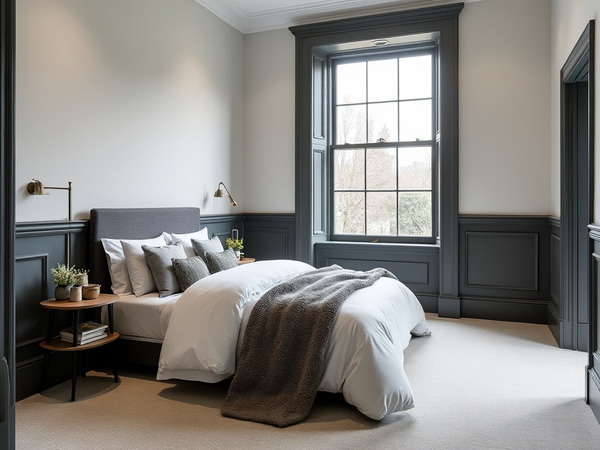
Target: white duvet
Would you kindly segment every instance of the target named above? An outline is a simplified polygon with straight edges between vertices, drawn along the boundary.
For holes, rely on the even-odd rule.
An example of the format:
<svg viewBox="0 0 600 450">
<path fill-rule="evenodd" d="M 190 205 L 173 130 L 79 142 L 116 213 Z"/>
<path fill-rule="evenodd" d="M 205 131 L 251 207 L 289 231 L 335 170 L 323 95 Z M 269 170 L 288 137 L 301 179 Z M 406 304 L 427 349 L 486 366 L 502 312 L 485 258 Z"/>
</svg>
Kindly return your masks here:
<svg viewBox="0 0 600 450">
<path fill-rule="evenodd" d="M 342 304 L 330 339 L 325 370 L 318 390 L 335 393 L 342 392 L 346 401 L 370 418 L 378 420 L 391 413 L 413 408 L 413 393 L 403 368 L 403 351 L 408 345 L 411 334 L 420 335 L 429 334 L 423 309 L 415 296 L 406 286 L 394 279 L 383 277 L 372 286 L 356 291 Z M 178 379 L 208 382 L 218 382 L 231 376 L 235 372 L 237 353 L 242 341 L 244 329 L 253 306 L 263 293 L 282 280 L 315 268 L 302 262 L 283 260 L 257 262 L 214 274 L 199 281 L 185 291 L 174 306 L 161 350 L 157 380 Z"/>
</svg>

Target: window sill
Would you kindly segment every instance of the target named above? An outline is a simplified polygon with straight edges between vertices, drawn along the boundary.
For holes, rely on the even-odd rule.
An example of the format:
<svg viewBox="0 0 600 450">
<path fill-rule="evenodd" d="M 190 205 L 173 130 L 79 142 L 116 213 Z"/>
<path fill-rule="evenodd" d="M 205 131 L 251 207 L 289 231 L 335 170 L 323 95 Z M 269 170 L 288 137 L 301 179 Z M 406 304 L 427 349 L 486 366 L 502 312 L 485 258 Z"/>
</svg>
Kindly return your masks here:
<svg viewBox="0 0 600 450">
<path fill-rule="evenodd" d="M 314 245 L 315 250 L 321 249 L 324 250 L 351 250 L 361 252 L 405 252 L 434 253 L 438 253 L 440 246 L 436 244 L 408 243 L 365 242 L 335 241 L 316 242 Z"/>
</svg>

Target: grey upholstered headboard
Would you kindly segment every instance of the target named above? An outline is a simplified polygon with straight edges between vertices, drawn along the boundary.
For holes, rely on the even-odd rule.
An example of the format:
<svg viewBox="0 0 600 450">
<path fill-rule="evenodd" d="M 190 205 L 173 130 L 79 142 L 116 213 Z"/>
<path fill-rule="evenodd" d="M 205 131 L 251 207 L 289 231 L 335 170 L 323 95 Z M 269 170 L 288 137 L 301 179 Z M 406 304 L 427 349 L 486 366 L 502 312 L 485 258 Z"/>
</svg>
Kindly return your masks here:
<svg viewBox="0 0 600 450">
<path fill-rule="evenodd" d="M 89 278 L 91 283 L 100 283 L 102 292 L 111 293 L 111 281 L 105 253 L 101 242 L 101 238 L 136 239 L 144 239 L 156 237 L 163 231 L 177 233 L 188 233 L 200 230 L 200 209 L 192 207 L 179 207 L 175 208 L 99 208 L 90 210 L 90 271 Z"/>
</svg>

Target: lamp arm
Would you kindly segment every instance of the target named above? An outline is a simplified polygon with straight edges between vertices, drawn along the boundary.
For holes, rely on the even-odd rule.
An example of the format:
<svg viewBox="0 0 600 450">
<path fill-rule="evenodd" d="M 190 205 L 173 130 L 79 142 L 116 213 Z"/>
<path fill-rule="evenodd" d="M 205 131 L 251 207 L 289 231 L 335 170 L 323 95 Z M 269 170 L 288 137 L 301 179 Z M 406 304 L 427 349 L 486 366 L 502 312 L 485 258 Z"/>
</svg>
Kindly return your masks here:
<svg viewBox="0 0 600 450">
<path fill-rule="evenodd" d="M 235 200 L 227 187 L 223 182 L 219 182 L 217 193 L 218 192 L 220 191 L 220 186 L 223 186 L 225 189 L 228 195 L 229 200 L 232 206 L 237 206 L 237 202 Z"/>
<path fill-rule="evenodd" d="M 230 197 L 231 195 L 231 194 L 227 187 L 226 186 L 222 181 L 221 183 L 220 181 L 219 186 L 223 186 L 228 194 Z"/>
<path fill-rule="evenodd" d="M 44 186 L 43 189 L 63 190 L 67 190 L 68 192 L 68 220 L 71 221 L 72 219 L 72 182 L 68 181 L 68 187 L 56 187 Z"/>
</svg>

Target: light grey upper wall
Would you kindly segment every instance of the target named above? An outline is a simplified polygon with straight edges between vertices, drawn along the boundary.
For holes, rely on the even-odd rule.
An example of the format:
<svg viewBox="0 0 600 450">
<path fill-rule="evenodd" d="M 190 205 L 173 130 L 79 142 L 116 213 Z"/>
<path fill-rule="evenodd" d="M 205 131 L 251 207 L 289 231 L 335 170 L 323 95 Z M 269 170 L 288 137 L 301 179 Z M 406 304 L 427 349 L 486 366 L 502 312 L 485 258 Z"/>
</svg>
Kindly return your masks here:
<svg viewBox="0 0 600 450">
<path fill-rule="evenodd" d="M 550 3 L 546 0 L 487 0 L 480 2 L 466 4 L 459 18 L 459 213 L 466 214 L 550 214 L 550 99 Z"/>
<path fill-rule="evenodd" d="M 459 17 L 459 101 L 460 109 L 459 148 L 460 154 L 459 213 L 520 214 L 548 214 L 550 210 L 550 73 L 550 3 L 546 0 L 486 0 L 481 2 L 466 3 Z M 259 185 L 248 204 L 255 211 L 270 211 L 274 209 L 285 212 L 294 210 L 294 177 L 287 174 L 294 163 L 292 93 L 295 43 L 283 35 L 287 31 L 257 33 L 246 37 L 246 90 L 256 88 L 260 95 L 246 91 L 246 194 Z M 269 129 L 274 134 L 276 142 L 262 141 Z M 271 185 L 277 185 L 275 193 L 267 189 Z M 257 134 L 250 140 L 251 129 Z"/>
<path fill-rule="evenodd" d="M 244 140 L 245 212 L 276 213 L 294 212 L 295 192 L 295 130 L 295 41 L 293 35 L 286 29 L 245 35 L 245 101 Z"/>
<path fill-rule="evenodd" d="M 93 207 L 200 206 L 203 213 L 218 213 L 231 211 L 227 200 L 212 197 L 219 181 L 224 181 L 238 200 L 240 209 L 244 207 L 243 96 L 243 35 L 191 0 L 18 0 L 17 5 L 17 59 L 16 84 L 17 222 L 67 218 L 66 192 L 54 191 L 47 197 L 26 195 L 25 186 L 34 177 L 51 186 L 66 186 L 68 181 L 73 181 L 73 209 L 75 218 L 86 218 Z"/>
<path fill-rule="evenodd" d="M 551 168 L 552 178 L 552 215 L 560 217 L 560 82 L 560 71 L 590 20 L 596 20 L 596 36 L 600 28 L 598 18 L 600 14 L 600 3 L 596 0 L 552 0 L 551 65 L 551 144 L 552 164 Z M 600 183 L 595 182 L 594 220 L 597 224 L 600 220 Z M 596 137 L 595 153 L 595 167 L 596 181 L 600 175 L 600 139 Z M 596 92 L 598 92 L 600 65 L 600 43 L 596 37 Z M 596 95 L 595 124 L 596 136 L 600 129 L 600 102 Z"/>
<path fill-rule="evenodd" d="M 294 39 L 288 29 L 243 35 L 191 0 L 18 0 L 17 5 L 17 221 L 66 218 L 66 194 L 54 190 L 48 197 L 26 196 L 25 184 L 35 177 L 54 187 L 73 181 L 74 215 L 84 219 L 92 207 L 199 205 L 204 213 L 239 212 L 294 212 Z M 561 65 L 592 13 L 598 13 L 595 0 L 489 0 L 466 4 L 460 16 L 460 213 L 558 214 L 555 79 L 550 80 L 551 54 L 553 78 L 558 60 Z M 225 200 L 212 198 L 217 182 L 223 180 L 241 205 L 233 210 Z M 570 44 L 561 44 L 565 31 Z M 550 4 L 554 9 L 552 27 Z"/>
</svg>

